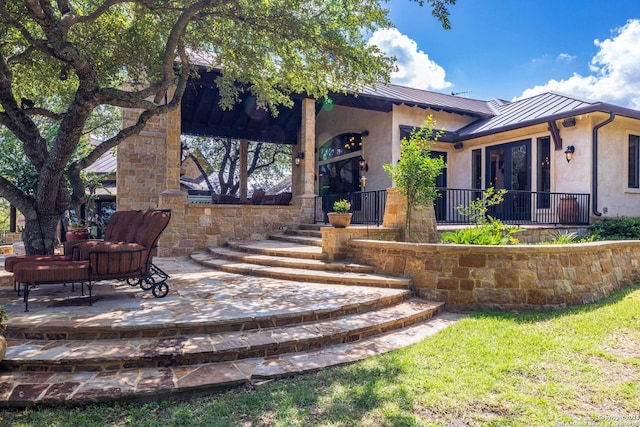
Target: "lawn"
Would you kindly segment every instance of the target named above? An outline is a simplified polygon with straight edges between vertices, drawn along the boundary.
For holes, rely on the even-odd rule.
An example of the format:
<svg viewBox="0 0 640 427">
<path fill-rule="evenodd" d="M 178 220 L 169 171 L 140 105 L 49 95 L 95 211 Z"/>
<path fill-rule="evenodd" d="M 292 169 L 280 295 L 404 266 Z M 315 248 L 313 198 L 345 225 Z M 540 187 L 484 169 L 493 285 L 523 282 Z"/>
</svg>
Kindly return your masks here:
<svg viewBox="0 0 640 427">
<path fill-rule="evenodd" d="M 523 313 L 482 312 L 476 313 L 416 345 L 356 364 L 330 369 L 314 374 L 247 387 L 204 398 L 194 398 L 185 402 L 155 402 L 143 404 L 93 405 L 82 408 L 52 408 L 3 411 L 0 415 L 0 425 L 31 426 L 380 426 L 458 426 L 475 425 L 502 426 L 640 426 L 640 285 L 620 291 L 598 303 L 560 311 Z"/>
</svg>

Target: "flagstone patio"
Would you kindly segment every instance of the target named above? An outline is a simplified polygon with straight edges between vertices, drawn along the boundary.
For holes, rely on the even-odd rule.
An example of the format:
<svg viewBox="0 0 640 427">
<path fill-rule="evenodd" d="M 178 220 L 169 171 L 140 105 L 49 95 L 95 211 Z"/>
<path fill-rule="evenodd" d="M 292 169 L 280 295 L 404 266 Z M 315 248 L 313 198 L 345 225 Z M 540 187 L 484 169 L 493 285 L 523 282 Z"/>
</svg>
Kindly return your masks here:
<svg viewBox="0 0 640 427">
<path fill-rule="evenodd" d="M 10 318 L 7 335 L 9 347 L 5 360 L 0 364 L 0 406 L 26 406 L 36 404 L 81 404 L 98 401 L 131 400 L 171 397 L 191 393 L 207 393 L 249 382 L 314 371 L 329 366 L 353 362 L 414 343 L 455 322 L 461 315 L 439 312 L 442 304 L 416 299 L 408 289 L 336 285 L 246 276 L 208 269 L 182 258 L 155 258 L 157 265 L 171 275 L 169 296 L 159 299 L 137 287 L 116 281 L 95 285 L 93 306 L 88 306 L 86 297 L 80 297 L 78 286 L 73 294 L 69 285 L 49 285 L 30 294 L 29 312 L 25 312 L 22 300 L 5 278 L 0 295 Z"/>
</svg>

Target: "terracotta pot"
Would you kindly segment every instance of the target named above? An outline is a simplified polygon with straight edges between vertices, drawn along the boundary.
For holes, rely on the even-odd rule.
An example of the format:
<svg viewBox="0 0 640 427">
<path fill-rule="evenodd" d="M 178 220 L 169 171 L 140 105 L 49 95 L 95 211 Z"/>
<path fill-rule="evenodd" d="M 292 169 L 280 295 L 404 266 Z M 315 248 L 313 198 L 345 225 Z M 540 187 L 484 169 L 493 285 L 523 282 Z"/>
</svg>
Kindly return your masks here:
<svg viewBox="0 0 640 427">
<path fill-rule="evenodd" d="M 2 361 L 3 360 L 7 350 L 7 342 L 4 336 L 0 335 L 0 361 Z"/>
<path fill-rule="evenodd" d="M 579 205 L 575 197 L 564 197 L 560 199 L 558 206 L 558 218 L 560 223 L 573 224 L 578 223 L 579 213 Z"/>
<path fill-rule="evenodd" d="M 69 228 L 65 235 L 66 239 L 66 240 L 70 241 L 77 240 L 84 240 L 89 239 L 89 230 L 86 228 Z"/>
<path fill-rule="evenodd" d="M 330 224 L 334 227 L 339 228 L 343 228 L 349 225 L 351 221 L 352 213 L 343 213 L 331 212 L 327 214 Z"/>
</svg>

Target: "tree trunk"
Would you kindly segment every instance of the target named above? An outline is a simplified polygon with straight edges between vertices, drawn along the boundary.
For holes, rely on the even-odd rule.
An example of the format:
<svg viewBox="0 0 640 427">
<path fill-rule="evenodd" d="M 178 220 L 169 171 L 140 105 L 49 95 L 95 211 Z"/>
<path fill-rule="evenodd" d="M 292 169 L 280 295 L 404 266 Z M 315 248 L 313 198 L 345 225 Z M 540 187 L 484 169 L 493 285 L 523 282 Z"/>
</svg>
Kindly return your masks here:
<svg viewBox="0 0 640 427">
<path fill-rule="evenodd" d="M 22 236 L 25 246 L 25 250 L 28 255 L 34 255 L 53 254 L 55 248 L 59 241 L 59 236 L 56 235 L 57 229 L 57 225 L 61 218 L 61 214 L 56 214 L 52 215 L 40 215 L 36 217 L 30 217 L 25 219 L 25 227 Z"/>
</svg>

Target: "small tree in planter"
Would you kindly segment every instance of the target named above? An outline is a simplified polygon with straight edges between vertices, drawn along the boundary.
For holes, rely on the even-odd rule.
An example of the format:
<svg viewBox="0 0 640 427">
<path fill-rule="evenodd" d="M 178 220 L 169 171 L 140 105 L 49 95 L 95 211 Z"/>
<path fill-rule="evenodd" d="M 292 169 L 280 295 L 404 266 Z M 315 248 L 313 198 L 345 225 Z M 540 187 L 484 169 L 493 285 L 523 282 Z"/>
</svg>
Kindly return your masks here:
<svg viewBox="0 0 640 427">
<path fill-rule="evenodd" d="M 431 146 L 442 136 L 443 130 L 433 132 L 436 122 L 430 114 L 422 126 L 413 130 L 408 139 L 404 138 L 401 142 L 401 153 L 399 161 L 395 164 L 386 164 L 382 167 L 389 173 L 394 183 L 406 198 L 407 207 L 405 230 L 406 240 L 413 241 L 411 223 L 412 213 L 417 206 L 432 206 L 435 199 L 439 194 L 435 186 L 437 177 L 441 174 L 446 164 L 441 157 L 435 158 L 431 157 Z"/>
</svg>

